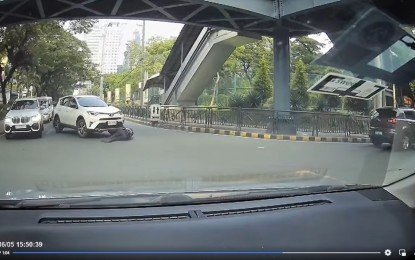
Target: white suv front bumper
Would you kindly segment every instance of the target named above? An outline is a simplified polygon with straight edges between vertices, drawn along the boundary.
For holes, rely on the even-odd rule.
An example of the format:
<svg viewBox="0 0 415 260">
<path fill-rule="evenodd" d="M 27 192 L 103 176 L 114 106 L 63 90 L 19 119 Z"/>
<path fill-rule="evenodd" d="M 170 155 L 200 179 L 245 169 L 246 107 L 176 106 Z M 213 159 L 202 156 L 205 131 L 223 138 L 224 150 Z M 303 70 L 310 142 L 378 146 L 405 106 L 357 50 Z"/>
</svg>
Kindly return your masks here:
<svg viewBox="0 0 415 260">
<path fill-rule="evenodd" d="M 115 129 L 119 127 L 123 127 L 124 123 L 124 116 L 122 115 L 113 115 L 113 116 L 102 114 L 100 114 L 96 116 L 89 115 L 88 117 L 87 124 L 87 128 L 88 130 L 101 132 L 110 130 L 111 129 Z"/>
<path fill-rule="evenodd" d="M 4 129 L 5 133 L 24 133 L 37 132 L 42 130 L 42 121 L 35 121 L 31 119 L 29 122 L 21 123 L 22 122 L 17 123 L 13 123 L 13 119 L 6 118 L 4 122 Z"/>
</svg>

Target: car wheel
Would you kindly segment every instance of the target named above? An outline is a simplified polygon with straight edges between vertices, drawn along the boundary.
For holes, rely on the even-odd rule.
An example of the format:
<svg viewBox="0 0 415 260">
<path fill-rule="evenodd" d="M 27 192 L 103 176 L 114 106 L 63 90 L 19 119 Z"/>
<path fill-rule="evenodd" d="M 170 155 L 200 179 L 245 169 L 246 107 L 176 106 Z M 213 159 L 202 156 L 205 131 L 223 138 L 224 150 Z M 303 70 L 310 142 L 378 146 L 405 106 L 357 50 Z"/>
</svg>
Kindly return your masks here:
<svg viewBox="0 0 415 260">
<path fill-rule="evenodd" d="M 394 150 L 402 151 L 409 150 L 411 147 L 411 142 L 410 138 L 408 134 L 404 133 L 400 139 L 396 142 L 394 142 L 393 146 Z"/>
<path fill-rule="evenodd" d="M 56 133 L 58 133 L 62 132 L 63 128 L 61 124 L 60 119 L 58 116 L 55 116 L 53 123 L 53 125 L 55 129 Z"/>
<path fill-rule="evenodd" d="M 5 133 L 5 138 L 7 139 L 11 139 L 12 138 L 12 134 L 10 133 Z"/>
<path fill-rule="evenodd" d="M 79 137 L 84 138 L 86 138 L 88 135 L 88 131 L 85 120 L 81 118 L 81 119 L 78 120 L 76 124 L 77 126 L 77 132 L 79 136 Z"/>
</svg>

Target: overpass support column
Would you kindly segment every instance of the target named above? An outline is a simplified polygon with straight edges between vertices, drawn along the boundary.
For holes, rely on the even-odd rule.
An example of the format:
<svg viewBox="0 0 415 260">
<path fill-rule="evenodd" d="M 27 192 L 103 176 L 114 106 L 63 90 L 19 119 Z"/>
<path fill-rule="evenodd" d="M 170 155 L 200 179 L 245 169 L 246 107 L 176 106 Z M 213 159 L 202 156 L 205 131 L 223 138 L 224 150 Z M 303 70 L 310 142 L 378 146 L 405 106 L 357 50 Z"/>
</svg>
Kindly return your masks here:
<svg viewBox="0 0 415 260">
<path fill-rule="evenodd" d="M 290 110 L 290 50 L 289 35 L 288 30 L 284 29 L 278 29 L 274 32 L 273 43 L 274 62 L 273 75 L 273 106 L 274 110 L 281 111 L 286 111 Z"/>
</svg>

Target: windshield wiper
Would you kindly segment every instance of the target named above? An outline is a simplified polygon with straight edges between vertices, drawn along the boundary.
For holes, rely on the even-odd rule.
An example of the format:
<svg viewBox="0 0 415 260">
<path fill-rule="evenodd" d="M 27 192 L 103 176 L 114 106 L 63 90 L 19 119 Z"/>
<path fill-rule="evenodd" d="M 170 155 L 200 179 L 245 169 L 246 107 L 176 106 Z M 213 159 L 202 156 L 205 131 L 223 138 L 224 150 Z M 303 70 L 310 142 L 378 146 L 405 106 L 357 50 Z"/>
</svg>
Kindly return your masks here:
<svg viewBox="0 0 415 260">
<path fill-rule="evenodd" d="M 93 197 L 89 196 L 74 198 L 50 198 L 32 199 L 10 200 L 0 200 L 0 208 L 19 209 L 28 209 L 51 208 L 80 208 L 103 207 L 107 208 L 110 207 L 129 207 L 148 206 L 169 205 L 187 203 L 194 200 L 191 197 L 184 194 L 137 194 L 133 195 L 102 196 Z"/>
<path fill-rule="evenodd" d="M 17 209 L 61 208 L 110 208 L 131 207 L 154 206 L 182 205 L 191 204 L 195 204 L 252 200 L 279 198 L 295 196 L 327 193 L 368 189 L 382 188 L 380 186 L 364 185 L 319 185 L 321 186 L 298 187 L 276 188 L 241 190 L 203 191 L 199 192 L 164 194 L 141 194 L 110 196 L 98 196 L 94 197 L 88 196 L 76 198 L 52 198 L 32 199 L 10 200 L 0 200 L 0 208 Z M 197 198 L 192 198 L 192 194 L 198 194 Z M 205 196 L 200 195 L 205 194 Z"/>
<path fill-rule="evenodd" d="M 60 198 L 46 199 L 32 199 L 10 200 L 0 200 L 0 208 L 9 208 L 13 209 L 30 208 L 69 208 L 71 204 L 98 201 L 99 201 L 103 198 L 97 197 L 86 197 L 82 198 L 66 198 L 58 199 Z"/>
<path fill-rule="evenodd" d="M 338 192 L 359 190 L 366 189 L 372 189 L 381 188 L 381 186 L 352 184 L 354 185 L 324 185 L 304 187 L 273 188 L 259 189 L 243 191 L 235 191 L 223 196 L 208 198 L 211 202 L 214 201 L 220 202 L 229 201 L 254 200 L 261 199 L 284 198 L 285 197 L 297 196 L 318 194 Z"/>
</svg>

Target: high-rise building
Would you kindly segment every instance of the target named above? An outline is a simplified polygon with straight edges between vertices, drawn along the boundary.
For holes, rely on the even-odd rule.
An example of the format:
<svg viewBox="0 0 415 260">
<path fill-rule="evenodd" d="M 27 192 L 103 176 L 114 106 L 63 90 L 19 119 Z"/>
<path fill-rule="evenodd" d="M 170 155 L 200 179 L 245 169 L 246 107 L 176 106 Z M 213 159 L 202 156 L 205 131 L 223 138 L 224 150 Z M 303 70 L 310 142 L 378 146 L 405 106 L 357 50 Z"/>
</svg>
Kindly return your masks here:
<svg viewBox="0 0 415 260">
<path fill-rule="evenodd" d="M 122 57 L 120 58 L 120 53 L 122 53 L 122 41 L 128 29 L 128 24 L 121 22 L 100 22 L 95 24 L 92 30 L 87 34 L 82 37 L 91 51 L 91 56 L 92 62 L 96 64 L 98 71 L 104 74 L 117 73 L 118 65 L 122 63 Z"/>
</svg>

